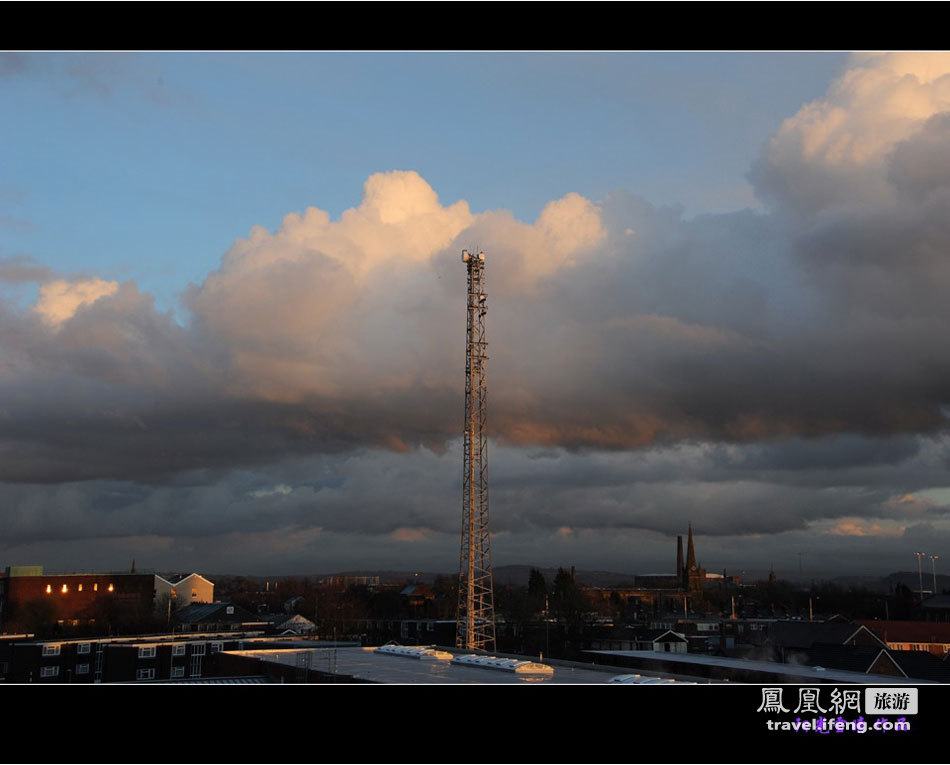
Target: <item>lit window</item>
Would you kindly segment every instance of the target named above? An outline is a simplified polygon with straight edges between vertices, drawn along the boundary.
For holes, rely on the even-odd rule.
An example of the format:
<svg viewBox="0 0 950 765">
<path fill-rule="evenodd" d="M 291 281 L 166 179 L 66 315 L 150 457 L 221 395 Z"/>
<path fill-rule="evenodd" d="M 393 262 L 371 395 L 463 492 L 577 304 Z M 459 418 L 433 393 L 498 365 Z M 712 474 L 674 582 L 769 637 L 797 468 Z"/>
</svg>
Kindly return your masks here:
<svg viewBox="0 0 950 765">
<path fill-rule="evenodd" d="M 110 583 L 108 587 L 108 591 L 111 592 L 115 591 L 114 590 L 114 585 Z"/>
<path fill-rule="evenodd" d="M 64 583 L 62 586 L 61 591 L 63 594 L 67 593 L 68 589 L 67 585 Z"/>
<path fill-rule="evenodd" d="M 46 589 L 47 594 L 50 594 L 52 591 L 51 585 L 47 584 Z"/>
<path fill-rule="evenodd" d="M 98 589 L 98 583 L 94 583 L 94 591 L 97 591 Z"/>
<path fill-rule="evenodd" d="M 78 591 L 80 591 L 80 593 L 83 589 L 83 585 L 81 582 L 78 586 Z"/>
</svg>

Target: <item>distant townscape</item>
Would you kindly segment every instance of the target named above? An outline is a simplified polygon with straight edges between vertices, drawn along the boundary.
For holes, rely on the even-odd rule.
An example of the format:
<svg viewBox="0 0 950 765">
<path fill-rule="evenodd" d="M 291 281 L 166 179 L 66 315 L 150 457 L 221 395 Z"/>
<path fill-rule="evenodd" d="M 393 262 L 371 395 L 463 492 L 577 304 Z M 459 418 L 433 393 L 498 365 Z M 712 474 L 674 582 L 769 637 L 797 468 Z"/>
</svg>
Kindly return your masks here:
<svg viewBox="0 0 950 765">
<path fill-rule="evenodd" d="M 51 573 L 38 566 L 9 566 L 0 577 L 0 681 L 11 683 L 452 683 L 505 682 L 634 683 L 799 682 L 824 683 L 950 682 L 950 589 L 945 577 L 933 574 L 931 588 L 913 587 L 925 581 L 919 572 L 901 572 L 879 580 L 791 582 L 772 572 L 758 581 L 702 568 L 690 526 L 685 547 L 678 537 L 674 573 L 617 574 L 519 566 L 497 568 L 494 583 L 496 644 L 492 652 L 457 647 L 458 576 L 410 571 L 349 572 L 331 575 L 270 577 L 139 572 L 133 563 L 126 572 Z M 482 655 L 482 664 L 463 657 Z"/>
</svg>

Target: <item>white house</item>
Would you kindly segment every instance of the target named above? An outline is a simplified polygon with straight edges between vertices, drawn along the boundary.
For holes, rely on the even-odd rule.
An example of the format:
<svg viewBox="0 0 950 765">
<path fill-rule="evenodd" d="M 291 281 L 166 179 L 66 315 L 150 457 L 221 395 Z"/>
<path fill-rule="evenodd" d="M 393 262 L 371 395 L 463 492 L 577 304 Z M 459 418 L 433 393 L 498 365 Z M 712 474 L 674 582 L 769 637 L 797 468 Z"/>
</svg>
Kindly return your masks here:
<svg viewBox="0 0 950 765">
<path fill-rule="evenodd" d="M 169 602 L 177 609 L 185 607 L 194 603 L 214 603 L 214 583 L 196 573 L 186 575 L 177 575 L 166 578 L 155 574 L 155 600 L 156 608 L 165 607 Z"/>
</svg>

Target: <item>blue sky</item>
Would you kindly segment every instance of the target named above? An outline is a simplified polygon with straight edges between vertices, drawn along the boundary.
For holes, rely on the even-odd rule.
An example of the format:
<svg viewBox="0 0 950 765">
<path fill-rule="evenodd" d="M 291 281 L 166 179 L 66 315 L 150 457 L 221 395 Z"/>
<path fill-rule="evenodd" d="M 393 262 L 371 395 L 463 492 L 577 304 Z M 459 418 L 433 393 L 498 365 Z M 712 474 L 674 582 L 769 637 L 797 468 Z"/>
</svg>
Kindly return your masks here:
<svg viewBox="0 0 950 765">
<path fill-rule="evenodd" d="M 91 269 L 109 279 L 132 279 L 157 296 L 161 308 L 177 308 L 177 293 L 215 268 L 224 250 L 256 224 L 274 230 L 285 215 L 314 204 L 335 217 L 358 204 L 362 182 L 376 171 L 415 170 L 431 184 L 445 204 L 466 198 L 473 210 L 509 209 L 521 220 L 533 221 L 547 202 L 572 191 L 598 201 L 615 189 L 627 189 L 659 204 L 682 205 L 688 215 L 737 209 L 756 204 L 746 174 L 764 139 L 804 103 L 819 97 L 846 60 L 845 54 L 659 53 L 430 53 L 29 53 L 0 80 L 4 116 L 0 130 L 1 256 L 26 254 L 64 273 Z"/>
<path fill-rule="evenodd" d="M 676 538 L 692 523 L 706 568 L 798 572 L 800 552 L 810 573 L 881 573 L 913 567 L 915 550 L 950 557 L 949 355 L 938 339 L 950 335 L 950 55 L 938 53 L 40 53 L 0 52 L 0 527 L 0 564 L 41 564 L 50 569 L 145 568 L 281 574 L 375 567 L 451 571 L 457 566 L 464 325 L 462 247 L 481 246 L 487 258 L 493 553 L 495 564 L 568 565 L 633 573 L 671 568 Z"/>
</svg>

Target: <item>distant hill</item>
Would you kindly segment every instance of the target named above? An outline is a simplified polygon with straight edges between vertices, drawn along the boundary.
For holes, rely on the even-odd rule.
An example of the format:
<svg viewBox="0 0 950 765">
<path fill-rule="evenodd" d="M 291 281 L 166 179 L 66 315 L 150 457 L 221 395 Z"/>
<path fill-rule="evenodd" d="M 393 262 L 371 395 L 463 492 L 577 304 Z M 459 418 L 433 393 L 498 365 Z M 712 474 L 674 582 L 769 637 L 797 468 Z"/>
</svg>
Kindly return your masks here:
<svg viewBox="0 0 950 765">
<path fill-rule="evenodd" d="M 926 593 L 932 591 L 934 586 L 934 580 L 932 572 L 922 570 L 921 572 L 915 571 L 904 571 L 891 573 L 881 580 L 891 589 L 899 583 L 907 587 L 915 593 L 921 586 L 921 582 Z M 950 588 L 950 576 L 937 574 L 936 581 L 938 593 Z"/>
</svg>

